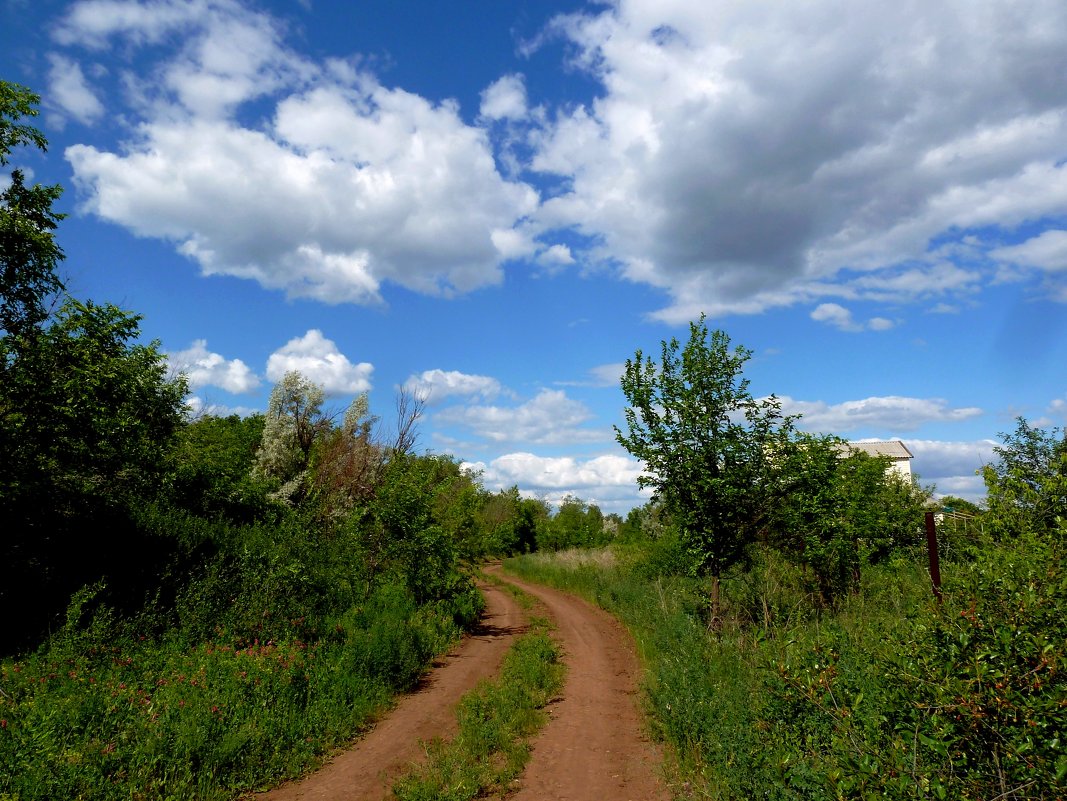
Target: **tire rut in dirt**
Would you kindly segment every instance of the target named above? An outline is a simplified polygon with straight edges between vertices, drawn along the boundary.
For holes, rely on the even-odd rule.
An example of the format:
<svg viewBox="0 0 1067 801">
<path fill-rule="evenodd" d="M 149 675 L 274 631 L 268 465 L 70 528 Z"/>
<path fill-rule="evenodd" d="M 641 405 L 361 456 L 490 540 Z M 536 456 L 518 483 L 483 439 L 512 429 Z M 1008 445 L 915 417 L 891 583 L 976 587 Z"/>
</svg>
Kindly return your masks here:
<svg viewBox="0 0 1067 801">
<path fill-rule="evenodd" d="M 420 743 L 438 737 L 450 737 L 457 732 L 455 709 L 460 698 L 482 680 L 498 674 L 505 654 L 516 636 L 526 631 L 525 616 L 516 601 L 506 592 L 489 584 L 478 584 L 486 597 L 487 611 L 478 627 L 454 650 L 439 660 L 413 693 L 406 696 L 351 748 L 338 754 L 319 770 L 302 779 L 257 796 L 257 801 L 378 801 L 389 796 L 392 783 L 407 767 L 425 757 Z"/>
<path fill-rule="evenodd" d="M 638 704 L 640 666 L 630 636 L 614 617 L 576 597 L 557 590 L 525 582 L 494 570 L 490 571 L 538 599 L 556 623 L 568 670 L 561 700 L 550 706 L 550 721 L 533 742 L 532 757 L 510 801 L 652 801 L 671 798 L 662 780 L 662 755 L 645 734 Z"/>
</svg>

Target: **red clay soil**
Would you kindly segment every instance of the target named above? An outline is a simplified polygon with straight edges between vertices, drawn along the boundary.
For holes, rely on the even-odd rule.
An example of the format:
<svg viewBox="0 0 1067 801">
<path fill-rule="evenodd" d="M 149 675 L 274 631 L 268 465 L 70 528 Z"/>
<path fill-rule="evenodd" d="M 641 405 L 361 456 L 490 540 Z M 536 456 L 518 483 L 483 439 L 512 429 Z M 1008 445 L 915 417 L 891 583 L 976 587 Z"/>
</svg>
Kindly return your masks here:
<svg viewBox="0 0 1067 801">
<path fill-rule="evenodd" d="M 645 735 L 637 703 L 640 668 L 629 633 L 611 615 L 572 595 L 496 573 L 541 601 L 556 624 L 568 671 L 561 699 L 550 707 L 550 721 L 534 741 L 531 759 L 510 801 L 664 801 L 671 797 L 662 779 L 662 755 Z"/>
<path fill-rule="evenodd" d="M 666 801 L 670 797 L 661 778 L 661 755 L 644 734 L 637 703 L 640 668 L 630 636 L 612 616 L 571 595 L 502 574 L 498 565 L 488 570 L 537 598 L 556 625 L 568 671 L 561 697 L 549 706 L 550 720 L 532 744 L 532 756 L 522 777 L 515 782 L 509 801 Z M 514 636 L 524 630 L 524 616 L 510 595 L 490 585 L 482 585 L 488 605 L 482 628 L 441 661 L 418 690 L 402 699 L 368 734 L 313 775 L 257 797 L 257 801 L 337 800 L 380 801 L 390 797 L 392 780 L 424 755 L 421 742 L 453 735 L 456 730 L 455 707 L 460 697 L 484 678 L 495 675 Z"/>
<path fill-rule="evenodd" d="M 256 797 L 260 801 L 381 801 L 391 795 L 392 780 L 425 755 L 420 742 L 454 735 L 457 729 L 455 708 L 460 698 L 480 681 L 498 674 L 502 660 L 514 637 L 525 629 L 525 618 L 519 606 L 509 594 L 491 585 L 481 585 L 486 598 L 487 610 L 478 628 L 452 652 L 437 662 L 433 670 L 414 692 L 406 696 L 350 749 L 338 755 L 321 769 L 302 779 Z"/>
</svg>

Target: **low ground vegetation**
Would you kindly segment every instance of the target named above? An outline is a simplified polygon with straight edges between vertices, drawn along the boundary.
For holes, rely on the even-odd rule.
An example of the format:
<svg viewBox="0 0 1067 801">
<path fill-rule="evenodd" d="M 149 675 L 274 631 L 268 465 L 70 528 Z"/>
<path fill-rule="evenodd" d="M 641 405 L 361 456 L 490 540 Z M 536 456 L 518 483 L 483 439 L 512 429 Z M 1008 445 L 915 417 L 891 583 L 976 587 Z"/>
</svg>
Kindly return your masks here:
<svg viewBox="0 0 1067 801">
<path fill-rule="evenodd" d="M 552 626 L 546 619 L 532 615 L 527 633 L 519 637 L 506 656 L 498 679 L 485 681 L 462 699 L 457 710 L 459 733 L 450 741 L 435 740 L 427 745 L 427 761 L 394 783 L 393 794 L 400 801 L 464 801 L 484 797 L 504 797 L 529 760 L 531 737 L 542 728 L 548 717 L 543 709 L 563 687 L 565 668 L 559 646 L 552 637 Z M 532 607 L 532 599 L 506 583 L 504 587 L 514 592 L 529 612 Z"/>
<path fill-rule="evenodd" d="M 1064 568 L 1065 525 L 1054 530 L 998 542 L 972 542 L 965 560 L 945 563 L 944 603 L 934 602 L 921 554 L 903 550 L 864 570 L 859 586 L 828 609 L 805 570 L 773 551 L 765 549 L 727 577 L 722 603 L 723 626 L 716 632 L 707 629 L 704 583 L 688 574 L 677 537 L 587 554 L 535 554 L 507 561 L 506 567 L 524 577 L 579 592 L 618 615 L 632 630 L 649 671 L 645 700 L 656 731 L 670 749 L 677 793 L 684 798 L 748 799 L 1058 799 L 1067 794 L 1067 676 L 1063 659 L 1067 642 L 1067 572 Z"/>
</svg>

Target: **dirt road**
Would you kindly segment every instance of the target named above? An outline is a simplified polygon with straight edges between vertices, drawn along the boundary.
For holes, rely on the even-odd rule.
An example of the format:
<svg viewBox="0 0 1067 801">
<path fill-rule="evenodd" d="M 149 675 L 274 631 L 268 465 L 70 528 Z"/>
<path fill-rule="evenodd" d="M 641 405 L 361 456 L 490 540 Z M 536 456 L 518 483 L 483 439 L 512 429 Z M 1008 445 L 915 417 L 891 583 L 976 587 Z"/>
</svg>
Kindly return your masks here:
<svg viewBox="0 0 1067 801">
<path fill-rule="evenodd" d="M 457 729 L 455 708 L 461 696 L 483 679 L 497 675 L 503 657 L 516 635 L 525 630 L 525 617 L 516 601 L 507 593 L 488 584 L 482 586 L 488 608 L 479 627 L 455 650 L 440 660 L 424 682 L 414 693 L 408 695 L 349 750 L 340 754 L 318 771 L 304 778 L 257 797 L 261 801 L 379 801 L 390 796 L 393 779 L 423 754 L 420 742 L 453 735 Z"/>
<path fill-rule="evenodd" d="M 670 798 L 660 779 L 660 753 L 643 735 L 637 704 L 640 669 L 630 637 L 613 617 L 577 598 L 556 590 L 520 581 L 495 567 L 488 570 L 539 599 L 556 624 L 568 671 L 561 698 L 550 706 L 550 721 L 533 742 L 532 757 L 521 779 L 515 785 L 514 801 L 656 801 Z M 380 801 L 389 797 L 392 780 L 423 753 L 419 742 L 455 733 L 455 706 L 461 696 L 483 678 L 497 674 L 505 652 L 524 627 L 524 616 L 509 594 L 486 583 L 487 615 L 481 628 L 435 668 L 422 688 L 406 697 L 361 740 L 313 775 L 257 797 L 261 801 Z"/>
<path fill-rule="evenodd" d="M 496 569 L 490 570 L 540 600 L 556 623 L 569 671 L 561 700 L 552 706 L 550 721 L 534 741 L 532 755 L 512 801 L 652 801 L 671 798 L 661 779 L 661 753 L 644 735 L 637 703 L 640 668 L 630 636 L 612 616 L 576 597 L 554 589 L 523 582 Z"/>
</svg>

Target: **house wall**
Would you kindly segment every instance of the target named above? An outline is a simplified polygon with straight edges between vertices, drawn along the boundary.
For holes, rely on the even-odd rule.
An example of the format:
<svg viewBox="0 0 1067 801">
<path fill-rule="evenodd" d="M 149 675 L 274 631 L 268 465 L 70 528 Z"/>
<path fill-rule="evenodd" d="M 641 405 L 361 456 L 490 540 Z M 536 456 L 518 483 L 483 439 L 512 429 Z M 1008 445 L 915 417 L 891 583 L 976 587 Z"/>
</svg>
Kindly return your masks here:
<svg viewBox="0 0 1067 801">
<path fill-rule="evenodd" d="M 911 461 L 910 459 L 898 459 L 892 461 L 887 470 L 887 474 L 893 472 L 908 480 L 912 480 Z"/>
</svg>

